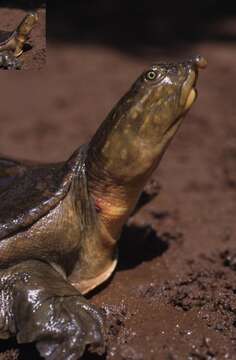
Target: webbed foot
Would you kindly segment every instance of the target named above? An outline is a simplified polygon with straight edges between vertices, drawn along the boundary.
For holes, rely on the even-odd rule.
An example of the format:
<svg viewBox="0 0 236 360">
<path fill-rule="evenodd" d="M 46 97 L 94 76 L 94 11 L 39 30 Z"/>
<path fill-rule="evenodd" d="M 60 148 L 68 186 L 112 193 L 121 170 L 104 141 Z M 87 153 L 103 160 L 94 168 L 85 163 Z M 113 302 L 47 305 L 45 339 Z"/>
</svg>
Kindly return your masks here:
<svg viewBox="0 0 236 360">
<path fill-rule="evenodd" d="M 9 69 L 13 70 L 17 70 L 21 69 L 22 65 L 22 62 L 18 59 L 16 59 L 13 53 L 14 52 L 8 51 L 2 51 L 4 52 L 0 52 L 0 67 L 2 67 L 4 69 L 10 70 Z"/>
<path fill-rule="evenodd" d="M 91 305 L 82 303 L 74 297 L 70 297 L 68 298 L 61 298 L 55 299 L 53 306 L 51 302 L 46 305 L 47 309 L 43 309 L 44 315 L 47 311 L 47 319 L 45 319 L 45 314 L 41 322 L 37 321 L 38 331 L 38 336 L 39 340 L 36 346 L 40 353 L 45 359 L 52 360 L 76 360 L 81 356 L 82 356 L 87 345 L 96 347 L 103 342 L 103 335 L 101 329 L 103 320 L 97 309 Z"/>
<path fill-rule="evenodd" d="M 36 341 L 36 346 L 43 357 L 48 360 L 77 360 L 84 352 L 86 346 L 90 346 L 91 350 L 103 350 L 103 338 L 104 334 L 103 317 L 99 310 L 95 306 L 91 304 L 57 272 L 49 265 L 35 260 L 20 263 L 6 270 L 0 272 L 0 306 L 1 310 L 0 319 L 0 338 L 4 338 L 16 335 L 18 343 L 27 343 Z"/>
</svg>

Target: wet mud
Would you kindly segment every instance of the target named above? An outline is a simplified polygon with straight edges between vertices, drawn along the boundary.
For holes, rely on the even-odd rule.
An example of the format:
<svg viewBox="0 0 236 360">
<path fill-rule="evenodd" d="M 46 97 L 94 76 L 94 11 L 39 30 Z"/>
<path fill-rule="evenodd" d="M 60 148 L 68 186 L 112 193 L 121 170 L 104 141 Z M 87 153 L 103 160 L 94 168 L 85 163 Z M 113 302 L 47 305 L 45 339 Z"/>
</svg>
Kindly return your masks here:
<svg viewBox="0 0 236 360">
<path fill-rule="evenodd" d="M 150 56 L 136 57 L 102 45 L 60 44 L 51 44 L 48 65 L 44 72 L 26 74 L 21 79 L 14 77 L 2 78 L 0 152 L 14 157 L 40 160 L 49 162 L 67 158 L 78 145 L 88 141 L 101 121 L 143 68 L 156 60 L 184 58 L 196 53 L 204 55 L 209 61 L 208 69 L 200 74 L 198 87 L 199 97 L 163 158 L 160 167 L 152 176 L 158 185 L 150 202 L 132 216 L 124 230 L 120 243 L 120 257 L 118 269 L 110 280 L 90 296 L 91 301 L 104 309 L 107 319 L 106 355 L 86 354 L 84 360 L 185 360 L 236 359 L 236 181 L 236 124 L 235 91 L 236 71 L 235 67 L 236 47 L 234 43 L 212 42 L 203 41 L 185 52 L 170 54 L 160 48 Z M 0 359 L 39 359 L 34 347 L 30 345 L 19 346 L 11 341 L 1 342 Z"/>
</svg>

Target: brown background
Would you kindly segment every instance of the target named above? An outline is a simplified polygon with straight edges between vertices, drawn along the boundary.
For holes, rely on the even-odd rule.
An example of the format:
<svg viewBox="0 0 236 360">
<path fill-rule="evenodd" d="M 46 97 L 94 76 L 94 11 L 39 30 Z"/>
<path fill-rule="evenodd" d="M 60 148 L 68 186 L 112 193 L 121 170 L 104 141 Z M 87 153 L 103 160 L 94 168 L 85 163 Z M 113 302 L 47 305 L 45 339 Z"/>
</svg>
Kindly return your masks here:
<svg viewBox="0 0 236 360">
<path fill-rule="evenodd" d="M 113 3 L 104 0 L 99 3 L 82 1 L 63 9 L 57 7 L 48 11 L 48 64 L 44 71 L 1 72 L 0 152 L 15 157 L 51 161 L 66 159 L 79 144 L 88 141 L 109 110 L 148 63 L 162 60 L 184 59 L 199 52 L 209 60 L 209 68 L 199 75 L 199 98 L 167 152 L 158 170 L 154 175 L 161 187 L 160 195 L 134 218 L 122 237 L 119 268 L 112 280 L 93 295 L 91 300 L 105 309 L 108 315 L 109 335 L 107 341 L 107 353 L 104 357 L 86 355 L 83 359 L 130 360 L 236 359 L 236 224 L 235 220 L 236 206 L 236 120 L 235 93 L 236 71 L 236 25 L 234 8 L 225 8 L 216 1 L 200 1 L 192 7 L 186 1 L 178 2 L 178 6 L 154 1 L 145 2 L 117 1 Z M 25 55 L 25 67 L 33 69 L 38 62 L 37 51 L 45 48 L 39 35 L 42 22 L 32 34 L 33 49 Z M 0 9 L 9 27 L 21 16 L 23 9 L 30 2 L 24 1 L 15 9 Z M 36 358 L 31 347 L 23 346 L 20 353 L 22 359 Z M 13 343 L 1 342 L 2 349 L 11 348 Z M 14 358 L 11 351 L 0 358 Z M 46 11 L 41 8 L 41 20 Z"/>
</svg>

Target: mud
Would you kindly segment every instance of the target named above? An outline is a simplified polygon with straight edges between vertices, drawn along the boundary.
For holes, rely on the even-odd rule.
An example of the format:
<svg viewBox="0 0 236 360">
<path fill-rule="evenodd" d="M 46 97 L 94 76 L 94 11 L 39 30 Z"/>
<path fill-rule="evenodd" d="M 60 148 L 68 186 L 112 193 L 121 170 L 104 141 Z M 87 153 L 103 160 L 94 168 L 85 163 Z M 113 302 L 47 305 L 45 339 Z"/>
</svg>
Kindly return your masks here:
<svg viewBox="0 0 236 360">
<path fill-rule="evenodd" d="M 211 360 L 236 359 L 236 224 L 235 220 L 236 206 L 236 122 L 235 93 L 236 71 L 235 67 L 236 47 L 234 42 L 210 41 L 205 40 L 180 53 L 177 49 L 172 56 L 160 47 L 150 55 L 137 57 L 100 44 L 51 44 L 48 65 L 44 72 L 25 72 L 23 76 L 1 76 L 1 114 L 0 152 L 14 157 L 50 161 L 55 161 L 67 158 L 80 143 L 88 141 L 103 118 L 144 67 L 154 60 L 184 58 L 196 53 L 202 53 L 209 61 L 208 69 L 199 75 L 199 98 L 164 157 L 160 166 L 153 176 L 158 183 L 157 196 L 130 219 L 121 238 L 119 266 L 113 277 L 90 297 L 92 302 L 102 307 L 107 315 L 107 352 L 104 356 L 86 354 L 83 360 Z M 30 345 L 18 346 L 11 341 L 1 342 L 2 351 L 13 349 L 0 355 L 0 359 L 38 359 L 35 348 Z"/>
<path fill-rule="evenodd" d="M 22 70 L 39 70 L 43 69 L 46 65 L 46 10 L 41 4 L 41 8 L 36 8 L 39 15 L 39 20 L 33 29 L 29 39 L 25 47 L 25 50 L 19 59 L 23 62 Z M 20 23 L 22 19 L 25 15 L 31 8 L 26 6 L 24 9 L 4 7 L 4 1 L 0 6 L 0 18 L 1 30 L 8 31 L 12 31 Z"/>
</svg>

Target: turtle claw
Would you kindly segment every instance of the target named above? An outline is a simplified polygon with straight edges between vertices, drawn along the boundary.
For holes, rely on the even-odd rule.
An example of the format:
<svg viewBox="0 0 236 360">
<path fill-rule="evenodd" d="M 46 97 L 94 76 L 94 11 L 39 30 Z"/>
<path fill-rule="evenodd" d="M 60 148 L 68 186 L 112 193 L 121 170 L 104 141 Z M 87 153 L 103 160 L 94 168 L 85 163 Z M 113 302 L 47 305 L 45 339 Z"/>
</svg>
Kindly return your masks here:
<svg viewBox="0 0 236 360">
<path fill-rule="evenodd" d="M 103 320 L 102 316 L 94 306 L 77 299 L 77 298 L 73 296 L 71 297 L 59 298 L 53 306 L 54 308 L 54 314 L 51 313 L 52 307 L 52 302 L 50 305 L 48 313 L 50 314 L 40 325 L 42 332 L 41 336 L 37 336 L 38 340 L 36 346 L 41 356 L 48 360 L 76 360 L 83 355 L 86 347 L 91 346 L 93 350 L 102 346 L 103 346 Z M 50 333 L 44 336 L 44 329 L 50 329 Z"/>
</svg>

